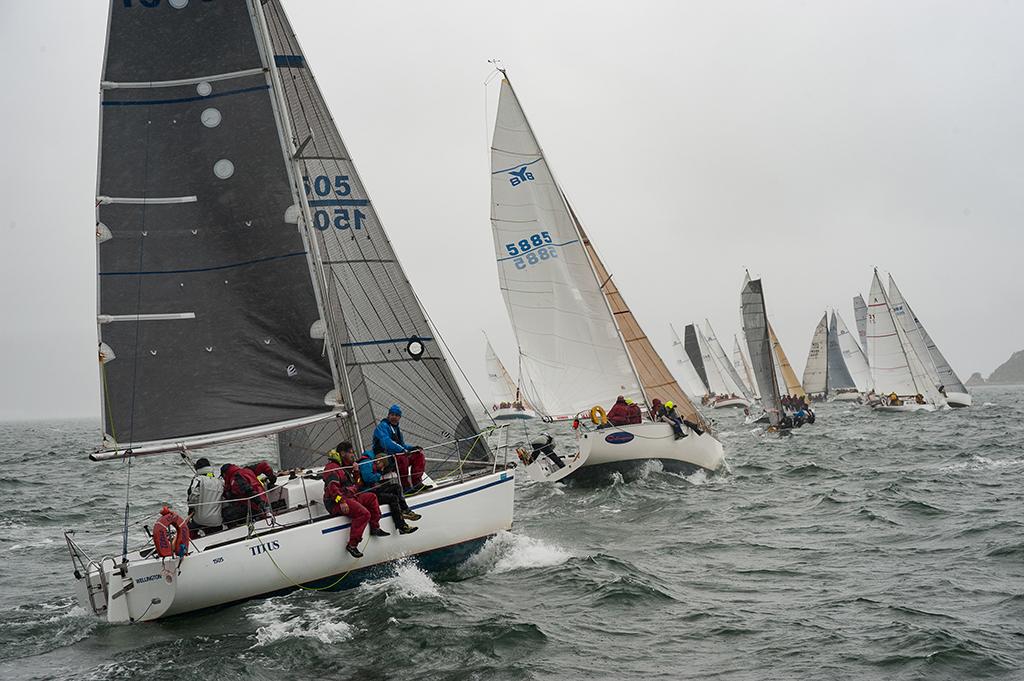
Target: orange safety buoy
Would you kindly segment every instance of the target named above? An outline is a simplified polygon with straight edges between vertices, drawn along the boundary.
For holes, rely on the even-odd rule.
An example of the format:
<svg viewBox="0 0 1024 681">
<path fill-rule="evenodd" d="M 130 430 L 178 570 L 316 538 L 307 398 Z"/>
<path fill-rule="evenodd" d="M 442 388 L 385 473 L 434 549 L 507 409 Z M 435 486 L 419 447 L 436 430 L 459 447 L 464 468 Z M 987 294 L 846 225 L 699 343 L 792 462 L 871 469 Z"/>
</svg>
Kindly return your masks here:
<svg viewBox="0 0 1024 681">
<path fill-rule="evenodd" d="M 155 524 L 153 530 L 153 538 L 156 554 L 161 557 L 184 556 L 188 548 L 190 536 L 186 520 L 165 506 L 160 510 L 161 516 Z M 175 530 L 175 535 L 172 542 L 169 531 L 172 526 Z"/>
<path fill-rule="evenodd" d="M 590 418 L 595 425 L 602 425 L 608 423 L 606 412 L 602 406 L 598 405 L 592 408 L 590 412 Z"/>
</svg>

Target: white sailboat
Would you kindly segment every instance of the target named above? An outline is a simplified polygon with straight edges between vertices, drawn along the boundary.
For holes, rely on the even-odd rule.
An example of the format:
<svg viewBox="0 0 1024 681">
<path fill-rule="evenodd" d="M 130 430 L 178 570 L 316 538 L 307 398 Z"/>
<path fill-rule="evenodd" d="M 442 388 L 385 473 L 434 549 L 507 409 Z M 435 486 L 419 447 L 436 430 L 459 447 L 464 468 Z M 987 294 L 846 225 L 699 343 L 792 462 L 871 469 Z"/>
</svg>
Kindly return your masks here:
<svg viewBox="0 0 1024 681">
<path fill-rule="evenodd" d="M 933 382 L 940 387 L 948 405 L 955 408 L 972 406 L 972 399 L 966 387 L 953 370 L 901 293 L 890 273 L 889 278 L 889 297 L 894 316 L 900 323 Z"/>
<path fill-rule="evenodd" d="M 537 418 L 537 414 L 531 407 L 528 399 L 522 393 L 517 383 L 513 379 L 498 356 L 485 333 L 485 342 L 486 346 L 485 357 L 489 381 L 494 402 L 491 412 L 491 416 L 495 421 L 526 420 Z"/>
<path fill-rule="evenodd" d="M 827 339 L 827 384 L 828 400 L 833 401 L 844 401 L 857 402 L 861 401 L 861 394 L 850 369 L 847 364 L 845 354 L 840 343 L 839 332 L 839 319 L 833 310 L 828 330 Z"/>
<path fill-rule="evenodd" d="M 830 322 L 826 312 L 817 326 L 813 336 L 803 376 L 803 387 L 811 396 L 832 401 L 860 401 L 860 394 L 847 366 L 839 343 L 837 321 L 834 312 Z"/>
<path fill-rule="evenodd" d="M 716 409 L 725 408 L 748 408 L 751 404 L 752 395 L 750 395 L 743 384 L 742 380 L 726 355 L 709 321 L 706 318 L 703 338 L 724 385 L 724 390 L 712 403 L 712 407 Z"/>
<path fill-rule="evenodd" d="M 827 395 L 828 390 L 827 383 L 828 376 L 827 369 L 828 365 L 826 352 L 827 348 L 827 337 L 828 321 L 826 312 L 819 322 L 813 335 L 802 379 L 803 386 L 810 397 L 824 399 Z"/>
<path fill-rule="evenodd" d="M 141 532 L 151 516 L 126 515 L 117 553 L 97 553 L 70 530 L 65 535 L 74 568 L 75 591 L 84 608 L 111 623 L 148 621 L 296 588 L 340 589 L 358 582 L 367 569 L 407 556 L 448 565 L 512 524 L 514 474 L 496 466 L 389 242 L 327 108 L 279 1 L 110 3 L 101 97 L 101 134 L 96 207 L 99 348 L 105 448 L 91 458 L 145 467 L 140 456 L 172 452 L 186 461 L 200 448 L 278 434 L 282 463 L 294 471 L 268 492 L 272 515 L 191 539 L 179 530 L 170 556 Z M 315 443 L 345 440 L 367 447 L 375 424 L 393 401 L 403 403 L 405 437 L 425 448 L 433 489 L 408 500 L 422 516 L 417 533 L 395 534 L 389 507 L 381 506 L 388 537 L 364 537 L 360 559 L 349 554 L 350 519 L 326 513 L 319 473 L 326 452 Z"/>
<path fill-rule="evenodd" d="M 718 470 L 724 463 L 723 447 L 708 431 L 705 422 L 656 352 L 624 300 L 556 180 L 504 70 L 491 151 L 491 217 L 501 288 L 521 352 L 522 380 L 529 385 L 535 406 L 547 418 L 569 418 L 592 413 L 594 406 L 610 403 L 618 394 L 647 406 L 652 398 L 674 402 L 680 415 L 698 427 L 677 440 L 669 423 L 652 421 L 600 430 L 576 430 L 579 451 L 563 459 L 568 465 L 559 468 L 542 455 L 526 468 L 532 479 L 559 480 L 585 467 L 616 466 L 655 458 L 674 468 Z"/>
<path fill-rule="evenodd" d="M 762 283 L 761 279 L 751 280 L 748 274 L 745 278 L 741 293 L 741 316 L 744 336 L 747 340 L 753 373 L 761 395 L 761 402 L 764 412 L 760 415 L 752 415 L 745 421 L 749 424 L 767 421 L 769 432 L 778 433 L 786 432 L 780 427 L 785 416 L 781 401 L 779 377 L 775 367 L 776 359 L 769 332 Z"/>
<path fill-rule="evenodd" d="M 944 404 L 944 400 L 934 385 L 902 326 L 895 319 L 889 299 L 880 280 L 876 268 L 867 304 L 866 329 L 869 361 L 874 387 L 884 401 L 871 406 L 880 411 L 933 411 Z M 888 395 L 895 395 L 895 399 L 890 399 Z"/>
</svg>

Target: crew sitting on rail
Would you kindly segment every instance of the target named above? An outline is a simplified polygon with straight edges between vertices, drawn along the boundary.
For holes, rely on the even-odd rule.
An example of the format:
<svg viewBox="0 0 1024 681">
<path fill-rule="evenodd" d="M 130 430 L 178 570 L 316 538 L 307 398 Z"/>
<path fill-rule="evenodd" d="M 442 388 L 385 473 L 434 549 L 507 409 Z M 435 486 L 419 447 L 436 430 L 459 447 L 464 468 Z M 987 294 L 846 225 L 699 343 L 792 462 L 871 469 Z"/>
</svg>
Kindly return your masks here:
<svg viewBox="0 0 1024 681">
<path fill-rule="evenodd" d="M 895 391 L 888 396 L 890 406 L 902 406 L 903 402 Z"/>
<path fill-rule="evenodd" d="M 373 451 L 375 455 L 386 454 L 388 463 L 392 461 L 396 464 L 403 490 L 407 494 L 412 494 L 432 487 L 421 482 L 425 468 L 425 456 L 422 448 L 408 445 L 405 442 L 399 424 L 403 412 L 397 403 L 390 407 L 387 417 L 381 420 L 373 434 Z"/>
<path fill-rule="evenodd" d="M 376 455 L 367 449 L 358 460 L 358 475 L 362 482 L 361 489 L 375 494 L 380 503 L 388 505 L 395 524 L 400 534 L 407 534 L 417 531 L 417 527 L 408 525 L 407 520 L 420 520 L 421 516 L 411 510 L 398 484 L 393 480 L 382 479 L 382 472 L 388 468 L 386 455 Z M 356 463 L 355 456 L 350 443 L 345 442 L 338 445 L 342 450 L 342 460 L 346 467 Z"/>
<path fill-rule="evenodd" d="M 921 405 L 925 404 L 925 400 L 923 396 L 919 393 L 915 395 L 915 402 L 920 405 Z"/>
<path fill-rule="evenodd" d="M 674 402 L 669 400 L 660 407 L 659 416 L 662 420 L 671 424 L 676 440 L 686 437 L 686 433 L 683 430 L 683 421 L 676 412 Z"/>
<path fill-rule="evenodd" d="M 221 475 L 223 479 L 223 500 L 236 500 L 231 503 L 225 503 L 222 513 L 225 524 L 231 524 L 243 519 L 260 517 L 270 512 L 270 505 L 266 493 L 254 472 L 247 468 L 243 468 L 233 464 L 224 464 L 221 469 Z"/>
<path fill-rule="evenodd" d="M 615 404 L 608 411 L 606 416 L 607 422 L 610 426 L 619 426 L 629 424 L 629 409 L 624 396 L 620 395 L 616 399 Z"/>
<path fill-rule="evenodd" d="M 272 466 L 267 461 L 263 460 L 256 463 L 246 465 L 245 467 L 253 472 L 265 490 L 268 491 L 276 486 L 277 475 Z"/>
<path fill-rule="evenodd" d="M 349 477 L 350 470 L 343 465 L 343 459 L 336 448 L 328 454 L 329 461 L 322 474 L 325 484 L 323 502 L 331 516 L 345 515 L 350 518 L 350 527 L 349 540 L 346 546 L 347 553 L 356 558 L 364 557 L 357 545 L 362 541 L 364 530 L 369 523 L 371 536 L 383 537 L 391 535 L 380 527 L 381 513 L 377 496 L 369 492 L 360 491 L 360 486 Z M 349 443 L 340 443 L 340 447 Z"/>
<path fill-rule="evenodd" d="M 206 534 L 218 531 L 223 527 L 222 507 L 223 489 L 223 482 L 215 475 L 215 471 L 208 459 L 204 457 L 196 461 L 195 475 L 188 489 L 187 497 L 189 508 L 189 529 L 193 532 L 202 532 Z"/>
</svg>

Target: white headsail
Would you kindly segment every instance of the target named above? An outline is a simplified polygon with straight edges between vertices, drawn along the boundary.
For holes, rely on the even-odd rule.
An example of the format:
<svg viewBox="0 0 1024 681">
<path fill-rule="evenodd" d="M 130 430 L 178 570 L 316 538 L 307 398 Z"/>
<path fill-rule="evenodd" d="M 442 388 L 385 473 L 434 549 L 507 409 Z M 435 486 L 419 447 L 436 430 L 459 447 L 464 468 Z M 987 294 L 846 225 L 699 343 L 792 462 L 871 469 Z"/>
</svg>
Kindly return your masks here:
<svg viewBox="0 0 1024 681">
<path fill-rule="evenodd" d="M 705 336 L 714 357 L 720 369 L 729 390 L 728 394 L 732 394 L 752 400 L 752 395 L 747 389 L 738 373 L 722 347 L 709 321 L 705 319 Z"/>
<path fill-rule="evenodd" d="M 683 343 L 675 329 L 671 327 L 674 339 L 673 342 L 673 348 L 677 357 L 676 367 L 678 368 L 678 372 L 682 379 L 682 385 L 688 395 L 705 395 L 706 389 L 702 380 L 693 365 L 684 347 Z"/>
<path fill-rule="evenodd" d="M 486 348 L 485 357 L 489 381 L 493 398 L 496 404 L 521 401 L 525 403 L 525 399 L 521 397 L 518 385 L 509 373 L 497 355 L 489 340 L 485 335 Z"/>
<path fill-rule="evenodd" d="M 889 296 L 894 315 L 898 319 L 934 382 L 938 385 L 943 385 L 948 392 L 967 393 L 966 388 L 937 347 L 904 297 L 890 274 L 889 279 Z"/>
</svg>

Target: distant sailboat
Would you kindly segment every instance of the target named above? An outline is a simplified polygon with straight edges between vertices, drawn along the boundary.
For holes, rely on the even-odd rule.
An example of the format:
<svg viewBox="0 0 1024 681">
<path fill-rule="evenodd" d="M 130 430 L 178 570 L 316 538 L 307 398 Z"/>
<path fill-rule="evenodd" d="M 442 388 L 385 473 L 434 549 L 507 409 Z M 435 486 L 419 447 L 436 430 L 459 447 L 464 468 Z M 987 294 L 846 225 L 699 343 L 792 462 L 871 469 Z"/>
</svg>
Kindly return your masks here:
<svg viewBox="0 0 1024 681">
<path fill-rule="evenodd" d="M 903 328 L 896 320 L 889 299 L 875 269 L 868 304 L 866 324 L 869 360 L 874 388 L 882 398 L 883 403 L 871 406 L 881 411 L 933 411 L 944 402 Z M 896 399 L 888 399 L 888 395 L 895 395 Z"/>
<path fill-rule="evenodd" d="M 752 398 L 718 340 L 709 320 L 705 320 L 703 339 L 706 343 L 724 386 L 723 392 L 712 402 L 712 407 L 716 409 L 733 407 L 746 408 L 751 405 Z"/>
<path fill-rule="evenodd" d="M 496 421 L 523 420 L 536 418 L 537 414 L 532 408 L 528 400 L 501 361 L 485 333 L 485 360 L 494 403 L 490 416 Z"/>
<path fill-rule="evenodd" d="M 335 126 L 279 0 L 226 2 L 109 2 L 103 73 L 96 205 L 99 353 L 105 447 L 91 458 L 133 464 L 136 457 L 166 452 L 188 463 L 200 448 L 279 435 L 282 462 L 299 470 L 264 491 L 266 503 L 237 522 L 189 538 L 183 518 L 160 513 L 158 498 L 143 512 L 137 496 L 114 545 L 82 546 L 89 537 L 65 533 L 78 598 L 85 610 L 113 623 L 149 621 L 311 585 L 328 590 L 354 585 L 373 567 L 408 556 L 429 556 L 446 564 L 466 556 L 496 532 L 512 528 L 514 475 L 496 466 Z M 319 474 L 328 450 L 310 451 L 309 444 L 326 438 L 369 448 L 374 426 L 395 401 L 405 407 L 405 438 L 428 449 L 427 468 L 436 486 L 408 500 L 425 518 L 417 532 L 363 538 L 361 556 L 345 551 L 352 543 L 349 517 L 328 515 Z M 236 445 L 223 450 L 245 462 L 250 448 Z M 382 503 L 383 530 L 399 510 Z M 110 472 L 97 472 L 94 480 L 109 483 Z M 156 520 L 152 540 L 141 529 Z"/>
<path fill-rule="evenodd" d="M 826 312 L 817 325 L 812 340 L 803 376 L 803 387 L 811 397 L 825 398 L 843 401 L 860 399 L 860 395 L 847 367 L 838 341 L 835 314 L 830 323 Z"/>
<path fill-rule="evenodd" d="M 770 322 L 768 322 L 767 326 L 777 364 L 777 368 L 782 378 L 786 394 L 797 397 L 803 397 L 807 394 L 797 377 L 774 331 Z"/>
<path fill-rule="evenodd" d="M 670 325 L 674 337 L 673 346 L 674 351 L 677 357 L 677 367 L 682 379 L 682 386 L 688 395 L 706 395 L 707 389 L 697 372 L 689 356 L 684 347 L 684 344 L 674 327 Z"/>
<path fill-rule="evenodd" d="M 594 412 L 594 407 L 611 403 L 618 394 L 647 406 L 652 398 L 674 402 L 680 415 L 700 428 L 677 440 L 668 423 L 652 422 L 578 433 L 579 452 L 565 459 L 565 467 L 549 465 L 547 457 L 538 457 L 526 468 L 531 477 L 543 480 L 558 480 L 583 468 L 606 464 L 614 466 L 649 459 L 660 459 L 668 466 L 717 470 L 725 462 L 722 446 L 708 431 L 704 420 L 669 371 L 632 314 L 555 178 L 504 70 L 491 152 L 491 217 L 501 288 L 521 352 L 522 380 L 529 383 L 536 407 L 548 418 L 570 418 Z"/>
<path fill-rule="evenodd" d="M 889 297 L 894 315 L 901 324 L 910 341 L 933 381 L 937 386 L 941 386 L 948 405 L 952 407 L 969 407 L 972 403 L 972 399 L 964 384 L 955 373 L 903 296 L 890 273 L 889 278 Z"/>
<path fill-rule="evenodd" d="M 858 294 L 853 298 L 854 316 L 860 339 L 860 346 L 866 354 L 868 345 L 867 338 L 867 306 L 862 295 Z"/>
<path fill-rule="evenodd" d="M 769 332 L 761 279 L 752 280 L 747 276 L 741 294 L 741 303 L 743 330 L 748 346 L 753 372 L 761 397 L 761 403 L 768 419 L 770 431 L 778 431 L 784 414 L 781 402 L 780 391 L 775 364 L 775 357 Z"/>
<path fill-rule="evenodd" d="M 692 393 L 695 395 L 709 396 L 712 391 L 710 384 L 707 368 L 705 366 L 703 350 L 698 338 L 696 325 L 692 324 L 687 324 L 684 329 L 683 349 L 690 361 L 691 365 L 703 384 L 703 393 Z"/>
</svg>

